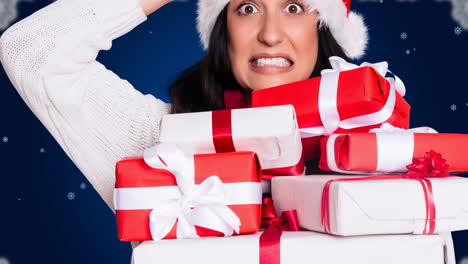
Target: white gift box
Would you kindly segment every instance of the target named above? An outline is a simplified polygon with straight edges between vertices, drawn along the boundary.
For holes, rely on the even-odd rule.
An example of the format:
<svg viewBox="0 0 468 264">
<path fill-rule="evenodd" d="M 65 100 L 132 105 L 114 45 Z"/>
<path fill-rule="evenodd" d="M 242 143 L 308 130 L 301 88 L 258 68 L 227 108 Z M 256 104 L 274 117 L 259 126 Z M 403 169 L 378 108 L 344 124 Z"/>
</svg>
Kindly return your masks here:
<svg viewBox="0 0 468 264">
<path fill-rule="evenodd" d="M 342 236 L 382 234 L 422 234 L 426 220 L 426 202 L 424 192 L 420 182 L 413 179 L 392 179 L 388 180 L 341 181 L 331 183 L 329 194 L 329 213 L 330 233 Z M 293 209 L 297 210 L 298 222 L 300 227 L 309 230 L 323 232 L 324 228 L 322 224 L 321 211 L 322 191 L 327 181 L 340 178 L 350 179 L 363 176 L 324 176 L 313 175 L 309 176 L 280 177 L 272 179 L 272 197 L 275 204 L 276 210 L 280 212 Z M 468 229 L 468 178 L 455 177 L 447 178 L 428 178 L 432 184 L 434 201 L 436 210 L 435 219 L 435 233 L 454 231 Z"/>
<path fill-rule="evenodd" d="M 235 109 L 231 110 L 231 123 L 232 141 L 236 151 L 252 151 L 256 153 L 259 158 L 260 164 L 263 170 L 292 167 L 300 163 L 302 151 L 302 145 L 294 108 L 290 105 L 283 105 L 279 106 L 239 109 Z M 213 137 L 212 112 L 197 112 L 191 113 L 165 115 L 162 119 L 159 139 L 161 143 L 172 143 L 176 144 L 185 152 L 197 154 L 201 154 L 216 153 Z M 263 192 L 266 193 L 270 191 L 270 183 L 264 179 L 262 182 Z M 301 169 L 305 170 L 303 165 Z"/>
<path fill-rule="evenodd" d="M 455 264 L 451 235 L 383 235 L 348 237 L 341 237 L 306 231 L 298 232 L 283 232 L 280 244 L 280 264 L 305 264 L 316 263 L 339 264 L 348 263 L 371 264 L 413 264 L 417 263 L 432 264 Z M 220 264 L 260 264 L 259 259 L 259 238 L 261 233 L 228 237 L 209 237 L 196 239 L 150 241 L 143 242 L 134 249 L 132 259 L 134 264 L 146 264 L 163 263 L 180 264 L 187 263 Z"/>
<path fill-rule="evenodd" d="M 252 151 L 257 153 L 263 170 L 268 169 L 288 167 L 293 166 L 299 163 L 302 151 L 302 146 L 294 109 L 291 105 L 276 106 L 256 108 L 238 109 L 231 110 L 232 137 L 234 146 L 236 151 Z M 162 118 L 161 125 L 160 142 L 175 143 L 185 152 L 197 154 L 216 153 L 213 139 L 212 112 L 198 112 L 196 113 L 190 113 L 166 115 Z"/>
</svg>

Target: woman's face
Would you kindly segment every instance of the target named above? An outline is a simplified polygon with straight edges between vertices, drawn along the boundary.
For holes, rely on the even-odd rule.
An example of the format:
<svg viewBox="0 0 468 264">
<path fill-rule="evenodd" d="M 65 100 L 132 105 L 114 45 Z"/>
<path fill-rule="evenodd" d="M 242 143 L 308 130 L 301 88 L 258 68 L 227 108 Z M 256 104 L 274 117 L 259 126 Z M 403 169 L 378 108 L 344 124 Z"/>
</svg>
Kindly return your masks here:
<svg viewBox="0 0 468 264">
<path fill-rule="evenodd" d="M 318 46 L 317 12 L 308 13 L 306 4 L 300 1 L 286 0 L 231 0 L 228 7 L 227 23 L 228 31 L 228 50 L 234 76 L 240 85 L 245 89 L 258 90 L 293 82 L 308 79 L 312 73 L 317 60 Z"/>
</svg>

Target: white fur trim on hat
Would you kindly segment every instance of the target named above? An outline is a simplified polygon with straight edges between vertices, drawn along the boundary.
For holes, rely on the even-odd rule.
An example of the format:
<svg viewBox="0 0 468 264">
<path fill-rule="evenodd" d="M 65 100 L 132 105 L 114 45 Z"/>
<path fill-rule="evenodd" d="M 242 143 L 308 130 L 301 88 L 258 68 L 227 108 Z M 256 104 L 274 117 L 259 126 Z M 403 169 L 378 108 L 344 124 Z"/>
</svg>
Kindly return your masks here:
<svg viewBox="0 0 468 264">
<path fill-rule="evenodd" d="M 343 0 L 304 0 L 309 6 L 308 11 L 318 10 L 319 16 L 319 26 L 327 25 L 337 42 L 343 49 L 348 57 L 353 59 L 363 56 L 367 47 L 368 39 L 368 33 L 367 28 L 363 20 L 362 16 L 354 12 L 348 12 L 346 5 L 343 2 Z M 216 20 L 218 16 L 230 0 L 198 0 L 197 23 L 197 29 L 204 49 L 206 50 L 208 47 L 210 36 Z"/>
</svg>

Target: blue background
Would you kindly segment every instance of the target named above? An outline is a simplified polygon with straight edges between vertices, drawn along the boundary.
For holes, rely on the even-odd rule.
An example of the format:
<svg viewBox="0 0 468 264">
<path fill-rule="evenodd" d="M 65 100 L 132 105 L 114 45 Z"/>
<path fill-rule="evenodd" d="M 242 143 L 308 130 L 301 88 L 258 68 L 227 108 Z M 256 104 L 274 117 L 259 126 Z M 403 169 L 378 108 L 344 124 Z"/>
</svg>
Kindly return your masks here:
<svg viewBox="0 0 468 264">
<path fill-rule="evenodd" d="M 0 256 L 12 263 L 130 263 L 131 244 L 117 240 L 114 215 L 83 176 L 21 99 L 0 66 L 0 138 L 9 137 L 7 142 L 0 141 Z M 450 16 L 451 5 L 447 2 L 439 3 L 427 0 L 415 3 L 399 3 L 393 0 L 386 0 L 381 3 L 355 2 L 352 8 L 365 16 L 370 32 L 370 47 L 367 55 L 362 61 L 375 62 L 387 59 L 391 69 L 405 81 L 408 91 L 406 99 L 412 106 L 412 127 L 430 125 L 440 132 L 468 133 L 468 87 L 466 83 L 468 32 L 455 33 L 456 23 Z M 113 42 L 111 51 L 101 51 L 97 59 L 121 77 L 128 80 L 143 93 L 151 93 L 168 102 L 167 86 L 181 70 L 199 60 L 204 54 L 200 47 L 195 28 L 195 0 L 170 3 L 148 17 L 147 21 Z M 26 17 L 51 2 L 38 0 L 19 3 L 19 19 Z M 454 232 L 457 259 L 468 256 L 468 232 Z M 400 37 L 404 31 L 407 35 L 406 40 Z M 75 194 L 73 199 L 68 198 L 69 193 Z"/>
</svg>

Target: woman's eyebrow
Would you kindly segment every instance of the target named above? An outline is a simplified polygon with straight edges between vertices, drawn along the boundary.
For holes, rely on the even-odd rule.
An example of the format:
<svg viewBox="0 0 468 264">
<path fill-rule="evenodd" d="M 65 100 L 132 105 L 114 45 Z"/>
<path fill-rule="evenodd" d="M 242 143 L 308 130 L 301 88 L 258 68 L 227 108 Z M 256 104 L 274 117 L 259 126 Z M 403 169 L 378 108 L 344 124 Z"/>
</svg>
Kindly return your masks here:
<svg viewBox="0 0 468 264">
<path fill-rule="evenodd" d="M 261 8 L 265 8 L 265 4 L 264 1 L 270 1 L 268 0 L 248 0 L 252 2 L 253 2 L 258 6 L 263 7 Z"/>
</svg>

